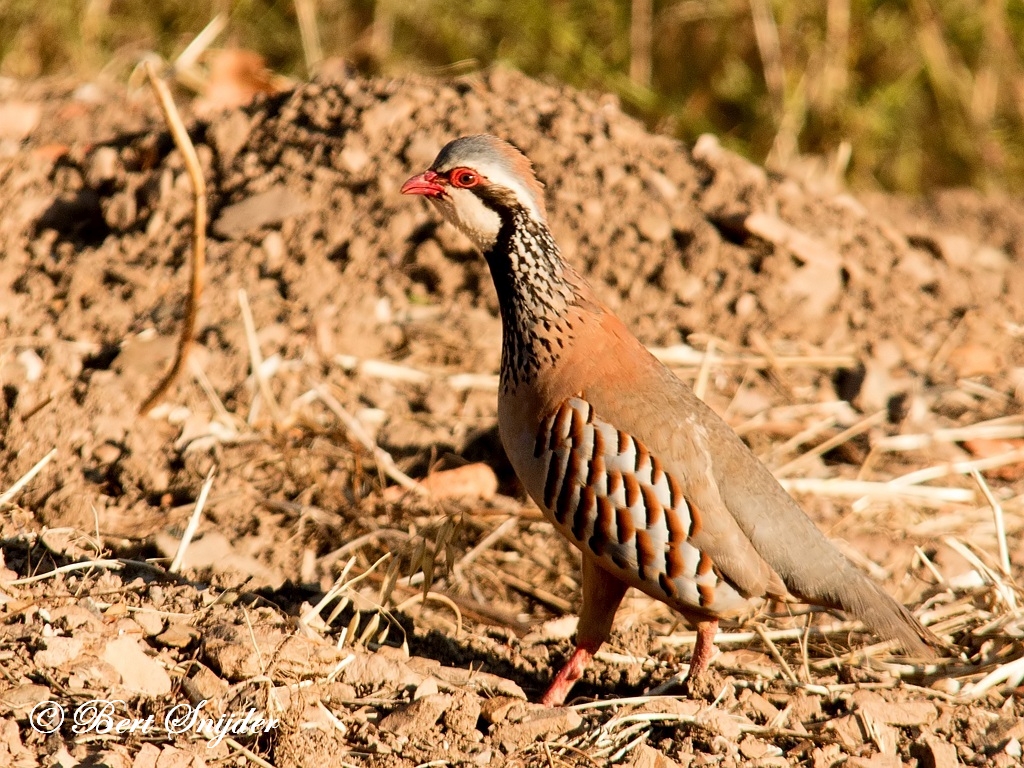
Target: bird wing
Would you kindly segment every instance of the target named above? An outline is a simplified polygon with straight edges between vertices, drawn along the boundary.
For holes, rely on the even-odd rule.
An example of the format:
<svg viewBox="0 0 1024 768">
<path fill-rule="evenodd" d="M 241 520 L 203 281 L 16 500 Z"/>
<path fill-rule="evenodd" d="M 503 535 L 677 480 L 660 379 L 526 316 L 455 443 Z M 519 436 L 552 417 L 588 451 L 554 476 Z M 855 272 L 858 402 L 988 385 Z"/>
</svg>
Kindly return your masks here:
<svg viewBox="0 0 1024 768">
<path fill-rule="evenodd" d="M 687 614 L 705 616 L 733 616 L 749 611 L 751 598 L 763 595 L 773 576 L 728 513 L 710 517 L 692 498 L 693 483 L 673 465 L 671 469 L 639 439 L 602 418 L 584 397 L 565 398 L 539 425 L 533 450 L 530 489 L 539 505 L 548 512 L 563 535 L 621 579 Z M 705 541 L 720 543 L 718 558 L 700 543 Z M 740 583 L 725 573 L 720 560 L 731 574 L 741 573 Z"/>
<path fill-rule="evenodd" d="M 584 393 L 599 415 L 637 440 L 661 460 L 666 472 L 678 476 L 691 507 L 702 511 L 703 528 L 689 538 L 693 545 L 707 555 L 723 578 L 751 595 L 790 593 L 807 602 L 847 611 L 883 636 L 897 639 L 907 650 L 930 655 L 927 646 L 941 643 L 874 581 L 853 565 L 823 534 L 730 427 L 673 374 L 636 341 L 636 349 L 629 351 L 631 390 L 627 399 L 596 383 Z"/>
</svg>

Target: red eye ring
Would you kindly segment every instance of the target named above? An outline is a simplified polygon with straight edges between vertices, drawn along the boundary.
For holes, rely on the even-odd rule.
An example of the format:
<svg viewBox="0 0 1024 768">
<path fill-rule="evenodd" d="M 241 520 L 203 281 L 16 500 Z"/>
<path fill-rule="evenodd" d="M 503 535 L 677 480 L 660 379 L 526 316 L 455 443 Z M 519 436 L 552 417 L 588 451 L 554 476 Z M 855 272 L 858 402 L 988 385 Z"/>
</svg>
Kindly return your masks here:
<svg viewBox="0 0 1024 768">
<path fill-rule="evenodd" d="M 456 168 L 449 175 L 450 181 L 455 187 L 464 188 L 469 188 L 477 185 L 481 178 L 472 170 L 465 168 Z"/>
</svg>

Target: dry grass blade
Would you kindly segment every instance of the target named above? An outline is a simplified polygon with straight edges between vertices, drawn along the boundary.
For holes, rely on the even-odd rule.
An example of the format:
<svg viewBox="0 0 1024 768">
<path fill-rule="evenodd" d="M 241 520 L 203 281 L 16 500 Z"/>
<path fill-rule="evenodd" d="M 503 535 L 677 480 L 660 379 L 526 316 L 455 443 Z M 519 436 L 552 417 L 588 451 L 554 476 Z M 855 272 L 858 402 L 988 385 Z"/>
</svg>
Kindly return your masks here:
<svg viewBox="0 0 1024 768">
<path fill-rule="evenodd" d="M 693 387 L 694 394 L 703 401 L 705 397 L 710 377 L 711 367 L 715 358 L 715 340 L 711 339 L 708 343 L 703 356 L 696 380 Z"/>
<path fill-rule="evenodd" d="M 449 608 L 454 614 L 456 618 L 456 622 L 455 633 L 456 637 L 461 636 L 463 627 L 462 613 L 459 607 L 452 599 L 445 595 L 435 592 L 431 593 L 417 593 L 401 603 L 395 606 L 395 611 L 403 611 L 412 606 L 418 603 L 425 603 L 429 601 L 439 602 Z"/>
<path fill-rule="evenodd" d="M 864 630 L 863 626 L 860 622 L 845 621 L 826 626 L 798 627 L 770 630 L 762 629 L 763 635 L 756 631 L 719 632 L 715 637 L 715 645 L 747 645 L 759 639 L 767 641 L 798 640 L 806 634 L 811 638 L 822 638 L 848 635 L 852 632 Z M 679 647 L 693 645 L 696 641 L 696 633 L 691 631 L 662 637 L 657 642 L 661 647 Z"/>
<path fill-rule="evenodd" d="M 119 560 L 92 560 L 68 564 L 44 573 L 5 582 L 1 582 L 3 587 L 21 586 L 45 580 L 66 573 L 94 568 L 104 568 L 112 570 L 119 570 L 123 568 L 125 563 Z"/>
<path fill-rule="evenodd" d="M 1012 661 L 999 666 L 975 684 L 966 685 L 958 699 L 963 700 L 969 700 L 976 699 L 984 694 L 994 687 L 1007 682 L 1012 689 L 1018 687 L 1024 679 L 1024 655 Z"/>
<path fill-rule="evenodd" d="M 770 368 L 786 369 L 791 368 L 805 368 L 830 370 L 855 366 L 858 362 L 856 357 L 849 355 L 791 355 L 773 354 L 769 356 L 757 354 L 731 352 L 727 354 L 719 353 L 713 361 L 717 366 L 738 367 L 747 367 L 759 370 Z M 652 347 L 648 350 L 666 366 L 678 368 L 699 368 L 704 362 L 706 354 L 688 345 L 683 344 L 667 347 Z M 700 337 L 709 347 L 713 342 L 717 347 L 721 347 L 721 340 L 714 337 L 694 334 L 689 338 Z"/>
<path fill-rule="evenodd" d="M 755 370 L 805 368 L 831 370 L 855 366 L 858 360 L 852 355 L 796 355 L 722 354 L 716 351 L 719 340 L 712 337 L 707 340 L 706 351 L 700 351 L 688 345 L 679 345 L 668 347 L 652 347 L 648 350 L 664 364 L 673 368 L 695 368 L 699 370 L 710 363 L 720 367 L 743 367 Z M 350 355 L 337 354 L 332 359 L 346 372 L 388 381 L 424 384 L 434 381 L 443 381 L 456 392 L 469 390 L 496 391 L 498 387 L 498 376 L 490 373 L 462 373 L 448 374 L 423 370 L 402 364 Z"/>
<path fill-rule="evenodd" d="M 780 652 L 777 647 L 764 628 L 759 624 L 755 624 L 754 629 L 759 638 L 762 640 L 769 652 L 781 668 L 786 677 L 794 684 L 798 683 L 799 681 L 787 662 Z"/>
<path fill-rule="evenodd" d="M 872 445 L 876 450 L 893 451 L 901 451 L 922 450 L 937 444 L 960 442 L 973 439 L 1010 439 L 1024 437 L 1024 417 L 1013 416 L 1001 418 L 964 427 L 937 429 L 927 433 L 885 436 L 879 439 Z"/>
<path fill-rule="evenodd" d="M 972 469 L 971 474 L 992 509 L 999 550 L 999 562 L 1002 575 L 1008 579 L 1011 575 L 1011 569 L 1006 532 L 1005 520 L 1002 506 L 994 496 L 986 481 L 977 469 Z"/>
<path fill-rule="evenodd" d="M 903 475 L 890 481 L 889 485 L 902 488 L 954 474 L 967 474 L 975 470 L 989 470 L 1024 461 L 1024 448 L 1018 448 L 998 455 L 965 461 L 953 462 L 930 467 Z"/>
<path fill-rule="evenodd" d="M 6 491 L 0 495 L 0 507 L 4 506 L 20 493 L 22 489 L 36 477 L 39 473 L 56 455 L 57 449 L 53 448 L 20 478 Z"/>
<path fill-rule="evenodd" d="M 1010 611 L 1016 610 L 1016 597 L 1012 586 L 1006 583 L 1000 575 L 986 564 L 965 544 L 952 536 L 945 536 L 942 541 L 966 560 L 983 576 L 988 579 L 995 588 L 997 594 Z"/>
<path fill-rule="evenodd" d="M 346 608 L 354 604 L 355 596 L 353 588 L 368 578 L 383 563 L 391 557 L 391 553 L 385 553 L 359 575 L 349 578 L 350 573 L 355 565 L 356 557 L 351 557 L 332 586 L 316 604 L 305 611 L 299 618 L 299 624 L 307 630 L 326 631 Z M 339 633 L 338 648 L 343 647 L 349 640 L 353 645 L 367 647 L 375 637 L 377 644 L 383 645 L 392 627 L 397 627 L 403 636 L 402 647 L 407 648 L 406 633 L 392 613 L 385 608 L 382 600 L 375 602 L 362 595 L 358 599 L 374 606 L 368 619 L 363 624 L 363 615 L 366 611 L 355 610 L 347 626 Z M 325 621 L 320 618 L 324 609 L 338 599 Z M 394 560 L 385 577 L 385 581 L 394 577 L 390 574 L 397 573 Z M 385 594 L 382 586 L 381 595 Z"/>
<path fill-rule="evenodd" d="M 197 35 L 173 62 L 173 68 L 175 72 L 186 72 L 192 70 L 202 55 L 227 27 L 228 23 L 228 17 L 222 13 L 215 15 L 202 31 Z"/>
<path fill-rule="evenodd" d="M 280 416 L 280 409 L 270 388 L 264 368 L 265 362 L 260 349 L 254 320 L 248 298 L 247 292 L 243 289 L 239 289 L 237 296 L 246 336 L 252 374 L 257 385 L 259 392 L 277 421 Z M 249 416 L 250 425 L 256 416 L 256 400 L 255 397 Z"/>
<path fill-rule="evenodd" d="M 776 476 L 785 476 L 809 459 L 819 457 L 886 420 L 887 416 L 886 411 L 882 410 L 865 418 L 793 460 L 775 470 Z"/>
<path fill-rule="evenodd" d="M 473 562 L 483 553 L 513 530 L 519 522 L 519 517 L 510 517 L 499 525 L 463 556 L 453 567 L 453 571 L 457 572 Z"/>
<path fill-rule="evenodd" d="M 323 54 L 317 22 L 317 15 L 314 0 L 295 0 L 296 15 L 298 19 L 300 35 L 307 71 L 310 76 L 314 75 L 323 59 Z"/>
<path fill-rule="evenodd" d="M 169 568 L 170 573 L 179 572 L 188 548 L 191 543 L 196 531 L 211 488 L 216 475 L 216 467 L 211 467 L 203 484 L 191 515 L 175 555 Z"/>
<path fill-rule="evenodd" d="M 886 483 L 859 480 L 800 478 L 780 478 L 779 482 L 789 493 L 804 493 L 840 497 L 868 497 L 874 499 L 898 499 L 902 502 L 938 506 L 953 502 L 972 503 L 975 498 L 975 493 L 969 489 L 901 484 L 894 481 Z"/>
<path fill-rule="evenodd" d="M 312 607 L 298 619 L 301 624 L 308 624 L 332 601 L 345 589 L 347 576 L 355 564 L 356 559 L 353 555 L 349 560 L 332 586 L 316 605 Z"/>
<path fill-rule="evenodd" d="M 349 434 L 371 453 L 381 470 L 389 477 L 403 487 L 422 495 L 428 495 L 428 491 L 419 483 L 412 479 L 398 468 L 390 454 L 379 447 L 372 439 L 357 419 L 349 414 L 340 403 L 330 393 L 324 385 L 318 384 L 314 388 L 320 400 L 341 420 Z"/>
<path fill-rule="evenodd" d="M 166 393 L 183 367 L 193 340 L 202 290 L 203 273 L 205 262 L 207 214 L 206 187 L 201 165 L 197 154 L 167 86 L 159 76 L 152 61 L 146 61 L 144 67 L 175 143 L 184 160 L 185 166 L 193 188 L 194 204 L 191 275 L 190 288 L 185 310 L 185 316 L 179 336 L 175 357 L 170 368 L 138 410 L 141 415 L 147 414 Z"/>
<path fill-rule="evenodd" d="M 262 768 L 275 768 L 274 765 L 251 750 L 238 742 L 232 738 L 228 737 L 223 740 L 230 748 Z"/>
</svg>

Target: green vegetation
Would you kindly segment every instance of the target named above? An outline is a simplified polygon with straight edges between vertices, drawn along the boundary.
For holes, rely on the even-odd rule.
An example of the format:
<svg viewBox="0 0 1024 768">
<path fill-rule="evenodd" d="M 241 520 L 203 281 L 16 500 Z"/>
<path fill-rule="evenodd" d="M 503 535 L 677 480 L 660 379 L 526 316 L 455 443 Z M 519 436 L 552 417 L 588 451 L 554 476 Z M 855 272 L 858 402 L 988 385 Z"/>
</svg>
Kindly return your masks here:
<svg viewBox="0 0 1024 768">
<path fill-rule="evenodd" d="M 170 58 L 179 53 L 217 11 L 226 14 L 229 26 L 219 42 L 258 50 L 276 72 L 304 78 L 311 45 L 300 36 L 299 9 L 311 12 L 324 56 L 343 56 L 369 71 L 460 71 L 501 61 L 535 76 L 550 76 L 574 85 L 617 93 L 627 108 L 658 129 L 692 142 L 701 132 L 713 131 L 728 145 L 755 160 L 775 167 L 837 169 L 852 187 L 917 192 L 938 186 L 969 185 L 986 190 L 1021 191 L 1024 181 L 1024 0 L 520 0 L 376 0 L 216 0 L 210 3 L 164 0 L 8 0 L 0 3 L 0 74 L 25 78 L 57 73 L 126 75 L 140 55 L 150 49 Z"/>
</svg>

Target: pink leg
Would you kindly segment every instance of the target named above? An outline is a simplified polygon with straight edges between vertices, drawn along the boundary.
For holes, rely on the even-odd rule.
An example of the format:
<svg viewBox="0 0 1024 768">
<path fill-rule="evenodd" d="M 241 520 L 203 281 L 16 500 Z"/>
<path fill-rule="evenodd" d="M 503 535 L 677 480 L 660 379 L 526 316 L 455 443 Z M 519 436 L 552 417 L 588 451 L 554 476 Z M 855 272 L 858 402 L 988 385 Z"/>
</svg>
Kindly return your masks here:
<svg viewBox="0 0 1024 768">
<path fill-rule="evenodd" d="M 570 690 L 586 669 L 596 652 L 609 636 L 615 613 L 628 588 L 627 584 L 598 566 L 591 557 L 584 555 L 582 574 L 582 604 L 577 631 L 576 648 L 569 660 L 558 673 L 540 701 L 544 706 L 558 706 L 564 703 Z"/>
<path fill-rule="evenodd" d="M 718 627 L 718 619 L 697 622 L 696 626 L 697 634 L 695 645 L 692 653 L 687 681 L 697 680 L 706 672 L 715 649 L 714 640 Z"/>
</svg>

